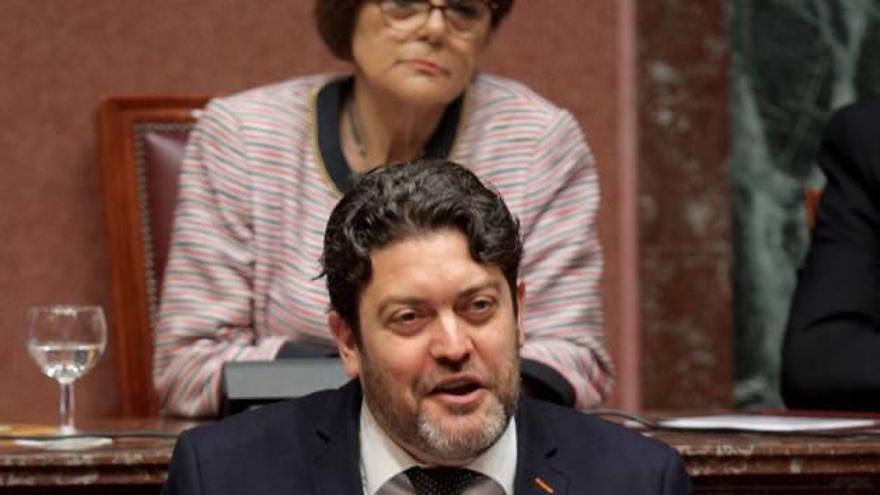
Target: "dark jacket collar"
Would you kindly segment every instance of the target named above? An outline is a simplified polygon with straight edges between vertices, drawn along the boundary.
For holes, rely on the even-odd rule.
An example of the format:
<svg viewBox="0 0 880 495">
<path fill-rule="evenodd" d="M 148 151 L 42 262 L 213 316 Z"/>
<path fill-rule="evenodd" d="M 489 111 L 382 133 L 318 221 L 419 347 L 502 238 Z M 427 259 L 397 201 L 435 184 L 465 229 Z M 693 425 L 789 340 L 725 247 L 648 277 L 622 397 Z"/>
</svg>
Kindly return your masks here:
<svg viewBox="0 0 880 495">
<path fill-rule="evenodd" d="M 352 380 L 340 389 L 341 394 L 335 394 L 334 399 L 328 402 L 323 411 L 316 411 L 321 416 L 317 423 L 313 447 L 314 457 L 314 467 L 312 471 L 313 493 L 325 495 L 346 495 L 363 493 L 360 471 L 359 419 L 362 400 L 360 385 L 357 380 Z"/>
</svg>

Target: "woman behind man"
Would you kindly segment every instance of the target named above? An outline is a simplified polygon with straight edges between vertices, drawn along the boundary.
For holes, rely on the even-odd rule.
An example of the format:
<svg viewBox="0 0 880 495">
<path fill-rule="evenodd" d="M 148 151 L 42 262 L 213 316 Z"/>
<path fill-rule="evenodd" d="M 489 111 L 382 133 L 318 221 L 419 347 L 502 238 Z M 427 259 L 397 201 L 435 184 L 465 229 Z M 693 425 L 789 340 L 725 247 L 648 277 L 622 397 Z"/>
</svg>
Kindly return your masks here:
<svg viewBox="0 0 880 495">
<path fill-rule="evenodd" d="M 584 408 L 599 404 L 609 392 L 611 367 L 603 342 L 599 286 L 602 264 L 595 223 L 599 183 L 593 158 L 573 117 L 516 82 L 475 72 L 477 59 L 514 0 L 317 0 L 315 12 L 321 36 L 336 56 L 353 63 L 353 75 L 319 75 L 299 78 L 211 101 L 193 132 L 182 171 L 174 237 L 165 280 L 154 358 L 154 376 L 164 412 L 175 415 L 206 416 L 217 411 L 220 371 L 225 361 L 271 359 L 302 354 L 304 349 L 334 350 L 326 320 L 327 296 L 321 280 L 317 280 L 325 220 L 354 175 L 383 164 L 427 157 L 448 157 L 465 164 L 496 187 L 522 223 L 525 246 L 522 274 L 527 290 L 523 323 L 527 338 L 522 354 L 525 390 L 542 397 Z"/>
</svg>

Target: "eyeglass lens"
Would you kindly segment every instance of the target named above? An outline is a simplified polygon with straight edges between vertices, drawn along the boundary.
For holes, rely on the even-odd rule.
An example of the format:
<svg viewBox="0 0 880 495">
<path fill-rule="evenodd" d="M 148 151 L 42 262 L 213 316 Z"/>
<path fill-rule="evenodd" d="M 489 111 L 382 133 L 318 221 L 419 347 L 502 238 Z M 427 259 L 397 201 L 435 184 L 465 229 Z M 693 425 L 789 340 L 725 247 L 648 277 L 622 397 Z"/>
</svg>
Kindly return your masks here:
<svg viewBox="0 0 880 495">
<path fill-rule="evenodd" d="M 404 30 L 416 30 L 425 24 L 434 9 L 440 9 L 445 15 L 446 21 L 451 28 L 459 34 L 468 35 L 476 35 L 483 28 L 490 16 L 490 10 L 486 3 L 480 0 L 447 0 L 445 5 L 436 5 L 427 0 L 382 0 L 379 5 L 386 19 L 393 27 Z"/>
</svg>

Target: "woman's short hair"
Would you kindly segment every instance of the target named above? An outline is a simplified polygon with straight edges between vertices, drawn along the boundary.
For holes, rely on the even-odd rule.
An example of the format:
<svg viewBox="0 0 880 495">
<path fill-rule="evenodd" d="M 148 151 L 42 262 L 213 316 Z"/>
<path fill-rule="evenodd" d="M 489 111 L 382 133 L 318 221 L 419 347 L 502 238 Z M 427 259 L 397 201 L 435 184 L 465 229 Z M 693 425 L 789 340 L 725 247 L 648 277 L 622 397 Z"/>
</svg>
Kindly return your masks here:
<svg viewBox="0 0 880 495">
<path fill-rule="evenodd" d="M 318 30 L 324 42 L 334 55 L 340 59 L 348 61 L 352 61 L 351 40 L 360 7 L 368 0 L 316 0 L 314 12 Z M 494 30 L 506 16 L 512 8 L 514 0 L 490 0 L 492 14 L 490 27 Z"/>
</svg>

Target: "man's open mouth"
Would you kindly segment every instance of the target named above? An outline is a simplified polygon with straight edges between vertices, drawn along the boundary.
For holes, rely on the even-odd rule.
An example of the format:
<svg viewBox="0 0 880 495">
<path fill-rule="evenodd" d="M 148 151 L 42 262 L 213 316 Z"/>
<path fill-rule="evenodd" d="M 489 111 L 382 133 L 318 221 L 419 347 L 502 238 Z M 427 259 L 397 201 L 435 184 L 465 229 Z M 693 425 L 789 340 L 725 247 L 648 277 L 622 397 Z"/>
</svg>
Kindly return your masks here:
<svg viewBox="0 0 880 495">
<path fill-rule="evenodd" d="M 443 382 L 432 389 L 432 394 L 445 394 L 455 396 L 466 396 L 482 388 L 481 384 L 478 380 L 469 378 L 463 378 Z"/>
</svg>

